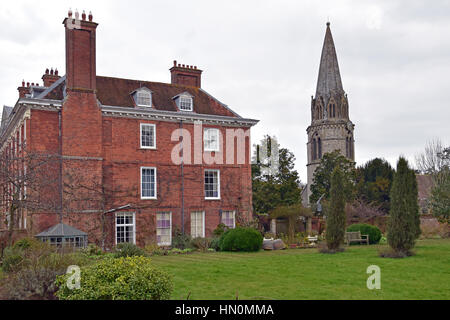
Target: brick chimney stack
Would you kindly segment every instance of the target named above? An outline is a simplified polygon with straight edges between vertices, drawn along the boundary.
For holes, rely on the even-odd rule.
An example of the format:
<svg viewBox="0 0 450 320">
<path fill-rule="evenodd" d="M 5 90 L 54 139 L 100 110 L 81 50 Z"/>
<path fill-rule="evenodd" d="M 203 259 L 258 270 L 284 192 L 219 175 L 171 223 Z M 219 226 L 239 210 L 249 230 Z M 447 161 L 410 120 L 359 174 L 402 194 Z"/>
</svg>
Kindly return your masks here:
<svg viewBox="0 0 450 320">
<path fill-rule="evenodd" d="M 57 69 L 53 70 L 53 67 L 51 70 L 47 69 L 46 68 L 45 73 L 42 77 L 44 87 L 49 87 L 61 77 L 58 75 L 58 71 Z"/>
<path fill-rule="evenodd" d="M 30 93 L 30 84 L 28 81 L 27 85 L 24 80 L 23 80 L 21 84 L 22 85 L 18 87 L 19 94 L 19 98 L 23 98 L 28 94 Z"/>
<path fill-rule="evenodd" d="M 192 66 L 179 64 L 178 65 L 176 59 L 173 66 L 170 70 L 171 74 L 171 84 L 178 84 L 196 87 L 201 88 L 201 75 L 203 71 L 197 68 L 197 66 Z"/>
<path fill-rule="evenodd" d="M 64 19 L 63 23 L 66 30 L 66 78 L 68 90 L 78 90 L 91 92 L 95 92 L 96 88 L 96 29 L 98 24 L 92 21 L 92 13 L 89 14 L 89 22 L 86 18 L 86 14 L 83 10 L 82 19 L 80 20 L 78 11 L 75 12 L 75 18 L 71 17 L 73 12 L 69 11 L 68 17 Z"/>
</svg>

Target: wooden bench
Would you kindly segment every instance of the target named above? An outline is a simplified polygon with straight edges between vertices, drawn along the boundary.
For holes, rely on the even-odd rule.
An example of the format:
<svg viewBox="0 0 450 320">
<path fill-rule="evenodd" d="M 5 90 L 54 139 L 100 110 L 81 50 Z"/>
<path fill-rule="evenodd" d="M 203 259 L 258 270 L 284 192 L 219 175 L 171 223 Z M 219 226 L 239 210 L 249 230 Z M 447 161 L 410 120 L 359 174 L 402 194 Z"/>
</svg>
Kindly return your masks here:
<svg viewBox="0 0 450 320">
<path fill-rule="evenodd" d="M 318 236 L 308 236 L 307 238 L 309 242 L 310 247 L 311 246 L 315 246 L 318 240 Z"/>
<path fill-rule="evenodd" d="M 369 235 L 361 235 L 360 231 L 356 231 L 358 232 L 346 232 L 345 235 L 345 243 L 348 245 L 353 242 L 358 242 L 360 243 L 365 242 L 368 246 L 369 244 Z"/>
</svg>

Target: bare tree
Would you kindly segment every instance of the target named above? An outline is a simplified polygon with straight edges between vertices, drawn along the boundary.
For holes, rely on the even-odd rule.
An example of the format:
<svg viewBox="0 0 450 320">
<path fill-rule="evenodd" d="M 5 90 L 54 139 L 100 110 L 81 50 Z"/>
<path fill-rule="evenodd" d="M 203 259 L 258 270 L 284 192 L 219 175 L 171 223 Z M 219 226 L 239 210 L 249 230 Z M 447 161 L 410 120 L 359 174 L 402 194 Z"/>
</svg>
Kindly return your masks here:
<svg viewBox="0 0 450 320">
<path fill-rule="evenodd" d="M 428 174 L 435 175 L 439 173 L 445 167 L 449 168 L 450 162 L 448 157 L 443 156 L 446 149 L 444 148 L 442 143 L 439 138 L 435 138 L 435 139 L 428 141 L 426 145 L 423 153 L 417 155 L 415 160 L 417 169 L 423 174 Z"/>
<path fill-rule="evenodd" d="M 13 139 L 9 143 L 0 153 L 0 215 L 7 230 L 7 242 L 9 246 L 12 242 L 14 232 L 20 228 L 21 221 L 23 228 L 27 214 L 31 223 L 32 220 L 32 214 L 38 212 L 57 212 L 59 205 L 55 192 L 58 188 L 60 155 L 34 151 L 27 151 L 24 143 L 20 143 L 19 140 Z"/>
</svg>

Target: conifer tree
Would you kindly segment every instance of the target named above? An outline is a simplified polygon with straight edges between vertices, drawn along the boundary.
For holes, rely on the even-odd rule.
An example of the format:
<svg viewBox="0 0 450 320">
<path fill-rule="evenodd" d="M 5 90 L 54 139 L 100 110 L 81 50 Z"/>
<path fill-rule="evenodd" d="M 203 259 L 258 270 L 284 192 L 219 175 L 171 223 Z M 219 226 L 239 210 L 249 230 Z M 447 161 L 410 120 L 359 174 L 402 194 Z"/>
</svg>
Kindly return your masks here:
<svg viewBox="0 0 450 320">
<path fill-rule="evenodd" d="M 418 226 L 417 222 L 418 216 L 417 193 L 417 183 L 411 169 L 408 166 L 406 158 L 400 157 L 397 165 L 397 169 L 394 178 L 390 196 L 391 200 L 390 216 L 388 221 L 387 236 L 388 243 L 393 250 L 398 254 L 403 255 L 407 255 L 414 246 L 418 235 Z"/>
<path fill-rule="evenodd" d="M 327 219 L 326 232 L 326 238 L 328 249 L 334 251 L 339 248 L 344 239 L 346 219 L 345 212 L 345 196 L 344 179 L 342 171 L 339 166 L 333 170 L 331 178 L 330 197 L 331 204 Z"/>
</svg>

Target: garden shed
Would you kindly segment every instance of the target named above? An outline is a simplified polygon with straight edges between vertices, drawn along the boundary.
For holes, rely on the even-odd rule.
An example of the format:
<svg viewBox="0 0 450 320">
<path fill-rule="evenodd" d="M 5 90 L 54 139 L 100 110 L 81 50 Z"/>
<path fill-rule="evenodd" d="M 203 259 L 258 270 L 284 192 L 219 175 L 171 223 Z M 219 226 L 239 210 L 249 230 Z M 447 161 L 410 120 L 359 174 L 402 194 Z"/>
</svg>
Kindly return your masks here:
<svg viewBox="0 0 450 320">
<path fill-rule="evenodd" d="M 86 248 L 88 241 L 88 234 L 75 228 L 65 224 L 61 223 L 53 226 L 41 233 L 35 236 L 40 240 L 44 242 L 48 242 L 52 245 L 59 247 Z"/>
</svg>

